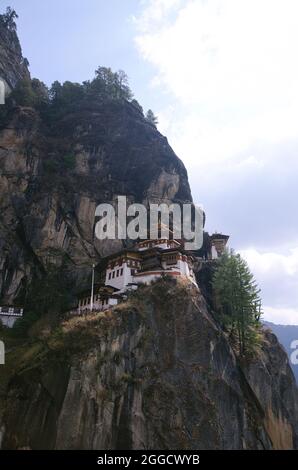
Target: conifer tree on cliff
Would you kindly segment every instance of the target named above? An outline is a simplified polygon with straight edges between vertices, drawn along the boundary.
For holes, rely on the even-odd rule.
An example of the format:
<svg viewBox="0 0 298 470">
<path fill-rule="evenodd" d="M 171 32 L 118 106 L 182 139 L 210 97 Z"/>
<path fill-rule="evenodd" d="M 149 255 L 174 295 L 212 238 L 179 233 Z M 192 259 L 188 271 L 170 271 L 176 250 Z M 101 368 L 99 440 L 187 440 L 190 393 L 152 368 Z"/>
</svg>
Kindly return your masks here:
<svg viewBox="0 0 298 470">
<path fill-rule="evenodd" d="M 12 30 L 16 30 L 16 25 L 15 21 L 18 17 L 18 16 L 15 10 L 10 7 L 7 7 L 6 12 L 5 14 L 1 15 L 0 16 L 1 21 L 3 22 L 8 29 Z"/>
<path fill-rule="evenodd" d="M 213 285 L 216 302 L 216 308 L 221 322 L 229 332 L 231 340 L 236 340 L 240 356 L 243 356 L 252 351 L 258 343 L 259 337 L 258 333 L 260 324 L 261 306 L 260 291 L 246 262 L 242 259 L 240 255 L 232 252 L 225 252 L 219 260 L 217 266 L 213 279 Z"/>
<path fill-rule="evenodd" d="M 158 122 L 158 121 L 157 117 L 156 117 L 151 109 L 150 108 L 146 114 L 146 117 L 147 121 L 154 125 L 155 126 L 157 126 Z"/>
</svg>

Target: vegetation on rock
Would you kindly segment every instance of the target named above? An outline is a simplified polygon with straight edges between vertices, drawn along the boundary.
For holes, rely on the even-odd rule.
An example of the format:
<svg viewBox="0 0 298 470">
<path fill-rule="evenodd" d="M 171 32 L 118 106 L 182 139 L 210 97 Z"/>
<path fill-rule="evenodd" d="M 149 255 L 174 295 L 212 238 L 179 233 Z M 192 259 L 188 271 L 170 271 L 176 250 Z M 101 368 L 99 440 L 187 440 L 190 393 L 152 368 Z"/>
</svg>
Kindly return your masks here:
<svg viewBox="0 0 298 470">
<path fill-rule="evenodd" d="M 109 101 L 127 101 L 132 102 L 141 112 L 142 109 L 138 102 L 134 99 L 128 83 L 128 76 L 121 70 L 114 72 L 109 68 L 104 67 L 100 67 L 96 70 L 94 79 L 90 81 L 86 81 L 81 84 L 67 81 L 62 84 L 58 81 L 55 81 L 50 88 L 37 79 L 31 79 L 27 77 L 19 82 L 9 97 L 7 104 L 10 108 L 16 105 L 32 107 L 41 112 L 41 116 L 46 120 L 51 121 L 57 119 L 80 106 L 90 104 L 95 102 L 100 104 Z"/>
<path fill-rule="evenodd" d="M 65 265 L 59 266 L 49 263 L 46 267 L 45 273 L 41 276 L 33 278 L 28 288 L 24 305 L 26 313 L 23 317 L 16 322 L 13 329 L 13 333 L 19 337 L 25 337 L 32 325 L 45 315 L 50 314 L 53 321 L 61 316 L 70 306 L 73 299 L 72 294 L 72 288 L 68 273 Z"/>
<path fill-rule="evenodd" d="M 151 109 L 150 108 L 146 114 L 146 117 L 147 121 L 155 126 L 157 126 L 158 122 L 158 121 L 157 117 L 156 117 Z"/>
<path fill-rule="evenodd" d="M 0 15 L 0 24 L 1 22 L 4 26 L 10 30 L 16 30 L 16 26 L 15 19 L 19 18 L 15 10 L 8 6 L 5 13 Z"/>
<path fill-rule="evenodd" d="M 261 300 L 259 295 L 260 291 L 246 262 L 242 259 L 240 255 L 232 252 L 225 252 L 218 261 L 213 280 L 213 286 L 215 294 L 218 316 L 222 324 L 228 331 L 232 343 L 236 341 L 237 347 L 241 356 L 248 354 L 254 350 L 259 343 L 260 339 L 259 329 L 260 331 Z"/>
<path fill-rule="evenodd" d="M 186 284 L 170 279 L 161 279 L 151 285 L 142 287 L 130 295 L 127 301 L 110 310 L 80 317 L 76 316 L 64 318 L 52 330 L 45 325 L 25 342 L 9 342 L 9 350 L 0 388 L 0 416 L 4 431 L 2 449 L 94 449 L 98 448 L 121 449 L 291 449 L 297 447 L 297 425 L 296 386 L 288 364 L 287 356 L 273 336 L 265 331 L 265 341 L 261 344 L 262 360 L 241 361 L 229 345 L 228 338 L 212 317 L 200 292 Z"/>
</svg>

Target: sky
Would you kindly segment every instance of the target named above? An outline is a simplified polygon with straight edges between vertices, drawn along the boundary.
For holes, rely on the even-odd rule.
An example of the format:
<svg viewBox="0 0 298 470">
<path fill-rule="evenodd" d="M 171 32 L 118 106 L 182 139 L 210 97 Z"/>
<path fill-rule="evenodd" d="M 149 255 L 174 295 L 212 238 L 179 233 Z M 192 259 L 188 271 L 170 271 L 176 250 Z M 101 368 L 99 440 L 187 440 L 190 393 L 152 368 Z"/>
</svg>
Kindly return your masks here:
<svg viewBox="0 0 298 470">
<path fill-rule="evenodd" d="M 264 317 L 269 321 L 286 324 L 298 324 L 298 233 L 297 211 L 298 191 L 298 160 L 297 156 L 298 132 L 298 0 L 42 0 L 1 0 L 0 5 L 3 10 L 9 3 L 19 13 L 18 30 L 24 54 L 29 60 L 31 74 L 49 85 L 55 80 L 82 81 L 93 77 L 95 69 L 100 65 L 125 70 L 136 98 L 145 109 L 152 108 L 159 120 L 158 130 L 167 137 L 176 154 L 181 158 L 187 168 L 194 201 L 203 205 L 207 215 L 206 230 L 226 233 L 231 236 L 230 246 L 241 253 L 248 262 L 262 290 Z"/>
</svg>

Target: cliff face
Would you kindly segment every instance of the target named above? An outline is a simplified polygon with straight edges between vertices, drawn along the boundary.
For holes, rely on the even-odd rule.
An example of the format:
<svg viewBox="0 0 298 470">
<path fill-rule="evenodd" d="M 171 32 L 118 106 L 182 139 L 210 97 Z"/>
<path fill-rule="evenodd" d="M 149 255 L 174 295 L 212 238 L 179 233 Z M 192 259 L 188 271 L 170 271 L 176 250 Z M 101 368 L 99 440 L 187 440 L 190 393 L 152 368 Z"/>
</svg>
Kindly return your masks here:
<svg viewBox="0 0 298 470">
<path fill-rule="evenodd" d="M 98 241 L 94 236 L 95 208 L 102 202 L 114 204 L 118 195 L 127 195 L 129 202 L 192 201 L 186 171 L 182 163 L 176 156 L 163 136 L 145 120 L 141 113 L 129 103 L 110 102 L 103 105 L 89 106 L 60 119 L 49 129 L 35 110 L 28 108 L 18 108 L 14 110 L 5 128 L 0 131 L 0 234 L 0 290 L 3 303 L 12 303 L 18 297 L 22 297 L 22 292 L 35 271 L 44 267 L 47 261 L 53 258 L 56 262 L 67 257 L 76 284 L 89 275 L 91 264 L 121 247 L 121 241 Z"/>
<path fill-rule="evenodd" d="M 257 358 L 252 363 L 240 364 L 231 349 L 225 336 L 208 311 L 203 297 L 191 288 L 168 281 L 161 281 L 152 287 L 144 287 L 127 302 L 111 312 L 66 321 L 59 333 L 43 337 L 43 341 L 32 347 L 19 362 L 19 369 L 10 384 L 2 422 L 2 448 L 117 449 L 289 449 L 298 448 L 298 405 L 295 381 L 285 353 L 272 333 L 265 332 L 265 341 Z"/>
<path fill-rule="evenodd" d="M 0 15 L 0 78 L 4 79 L 10 90 L 15 87 L 19 80 L 30 77 L 26 62 L 23 57 L 19 40 L 13 23 L 10 27 L 6 24 L 5 16 Z"/>
</svg>

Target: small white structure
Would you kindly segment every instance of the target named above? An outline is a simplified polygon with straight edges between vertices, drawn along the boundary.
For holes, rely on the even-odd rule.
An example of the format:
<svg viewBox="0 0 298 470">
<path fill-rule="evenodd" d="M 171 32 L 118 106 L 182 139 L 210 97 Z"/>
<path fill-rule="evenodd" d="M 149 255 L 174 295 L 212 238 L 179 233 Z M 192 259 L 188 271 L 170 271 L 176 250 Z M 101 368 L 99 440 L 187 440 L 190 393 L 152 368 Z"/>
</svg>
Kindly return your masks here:
<svg viewBox="0 0 298 470">
<path fill-rule="evenodd" d="M 6 98 L 8 97 L 11 92 L 11 89 L 5 80 L 5 79 L 0 76 L 0 105 L 4 105 L 5 103 Z"/>
<path fill-rule="evenodd" d="M 5 365 L 5 346 L 4 342 L 0 341 L 0 365 Z M 1 434 L 0 436 L 0 442 L 1 440 Z"/>
<path fill-rule="evenodd" d="M 0 307 L 0 322 L 5 326 L 9 328 L 12 328 L 18 319 L 23 317 L 24 312 L 22 308 L 10 307 Z"/>
<path fill-rule="evenodd" d="M 224 252 L 226 248 L 229 237 L 228 235 L 224 235 L 220 233 L 215 233 L 210 236 L 211 244 L 211 260 L 215 260 L 221 256 Z"/>
<path fill-rule="evenodd" d="M 115 305 L 117 305 L 118 301 L 118 296 L 116 292 L 117 290 L 110 287 L 104 287 L 99 285 L 94 288 L 93 304 L 92 309 L 96 311 L 101 311 L 106 310 Z M 90 291 L 84 291 L 79 295 L 78 312 L 80 314 L 88 313 L 91 309 L 91 296 Z"/>
</svg>

